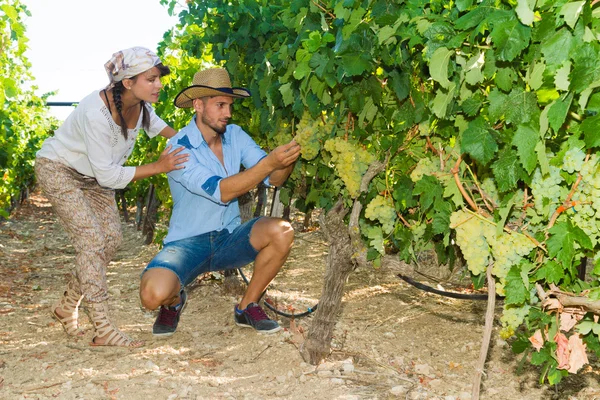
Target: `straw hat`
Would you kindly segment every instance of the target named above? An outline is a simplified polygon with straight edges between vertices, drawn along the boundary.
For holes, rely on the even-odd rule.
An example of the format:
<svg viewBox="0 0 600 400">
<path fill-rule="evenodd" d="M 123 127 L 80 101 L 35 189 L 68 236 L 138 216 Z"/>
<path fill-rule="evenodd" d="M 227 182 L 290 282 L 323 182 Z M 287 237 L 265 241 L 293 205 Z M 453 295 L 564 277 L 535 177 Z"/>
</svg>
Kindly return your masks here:
<svg viewBox="0 0 600 400">
<path fill-rule="evenodd" d="M 181 91 L 176 97 L 174 103 L 176 107 L 183 108 L 187 108 L 192 107 L 192 103 L 194 99 L 210 96 L 227 96 L 237 98 L 245 98 L 251 95 L 250 91 L 244 88 L 232 87 L 228 72 L 222 68 L 212 68 L 197 72 L 194 76 L 192 85 Z"/>
</svg>

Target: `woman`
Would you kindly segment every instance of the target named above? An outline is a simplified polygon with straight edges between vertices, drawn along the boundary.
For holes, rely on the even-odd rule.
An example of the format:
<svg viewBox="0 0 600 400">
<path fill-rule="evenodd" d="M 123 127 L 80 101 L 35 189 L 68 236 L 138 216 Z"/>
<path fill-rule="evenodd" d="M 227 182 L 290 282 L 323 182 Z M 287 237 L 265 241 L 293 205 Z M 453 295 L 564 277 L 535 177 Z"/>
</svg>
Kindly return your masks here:
<svg viewBox="0 0 600 400">
<path fill-rule="evenodd" d="M 57 304 L 53 306 L 52 313 L 69 335 L 80 336 L 84 334 L 78 327 L 78 308 L 83 298 L 88 302 L 94 333 L 91 345 L 139 347 L 144 342 L 131 339 L 117 328 L 108 317 L 106 269 L 122 239 L 119 216 L 114 190 L 126 187 L 129 182 L 182 168 L 188 157 L 179 153 L 180 149 L 170 152 L 168 146 L 156 162 L 134 167 L 123 167 L 134 146 L 136 137 L 141 127 L 150 138 L 159 134 L 169 139 L 176 132 L 156 115 L 149 103 L 155 103 L 162 87 L 160 78 L 171 72 L 152 51 L 140 46 L 116 52 L 105 65 L 110 82 L 104 90 L 97 90 L 85 97 L 52 136 L 46 140 L 37 154 L 35 169 L 37 181 L 69 236 L 76 251 L 75 271 Z"/>
</svg>

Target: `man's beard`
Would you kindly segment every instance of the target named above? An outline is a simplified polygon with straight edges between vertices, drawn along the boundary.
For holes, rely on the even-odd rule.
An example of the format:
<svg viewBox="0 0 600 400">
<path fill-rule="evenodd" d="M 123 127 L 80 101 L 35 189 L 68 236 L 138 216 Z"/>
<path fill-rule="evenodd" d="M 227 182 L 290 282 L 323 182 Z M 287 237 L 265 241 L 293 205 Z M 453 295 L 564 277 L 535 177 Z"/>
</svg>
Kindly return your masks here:
<svg viewBox="0 0 600 400">
<path fill-rule="evenodd" d="M 226 123 L 223 127 L 214 125 L 203 116 L 202 117 L 202 122 L 206 125 L 208 126 L 220 135 L 223 135 L 224 134 L 226 130 L 227 125 Z"/>
</svg>

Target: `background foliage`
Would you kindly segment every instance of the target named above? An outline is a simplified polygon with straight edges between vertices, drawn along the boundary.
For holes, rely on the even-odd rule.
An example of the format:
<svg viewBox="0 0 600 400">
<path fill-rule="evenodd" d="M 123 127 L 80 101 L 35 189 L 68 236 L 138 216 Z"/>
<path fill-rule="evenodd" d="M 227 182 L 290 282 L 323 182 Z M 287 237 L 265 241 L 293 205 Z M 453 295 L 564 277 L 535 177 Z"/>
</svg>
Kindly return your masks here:
<svg viewBox="0 0 600 400">
<path fill-rule="evenodd" d="M 27 48 L 26 30 L 22 19 L 24 15 L 30 15 L 25 5 L 19 0 L 1 0 L 0 5 L 0 170 L 3 174 L 0 178 L 0 216 L 7 217 L 10 210 L 19 199 L 23 199 L 23 193 L 34 184 L 33 166 L 36 152 L 47 135 L 57 127 L 57 121 L 49 116 L 44 99 L 34 95 L 33 77 L 30 72 L 30 64 L 24 54 Z"/>
</svg>

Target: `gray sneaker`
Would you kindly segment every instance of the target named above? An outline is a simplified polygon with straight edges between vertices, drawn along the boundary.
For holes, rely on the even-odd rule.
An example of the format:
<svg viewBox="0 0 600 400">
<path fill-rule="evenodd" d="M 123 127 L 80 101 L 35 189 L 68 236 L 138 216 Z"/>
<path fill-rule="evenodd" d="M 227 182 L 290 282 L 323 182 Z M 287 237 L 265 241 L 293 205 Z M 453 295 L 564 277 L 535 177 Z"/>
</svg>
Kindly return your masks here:
<svg viewBox="0 0 600 400">
<path fill-rule="evenodd" d="M 186 304 L 187 298 L 186 292 L 182 290 L 181 295 L 181 301 L 179 305 L 174 307 L 170 306 L 161 306 L 156 320 L 153 326 L 152 334 L 156 337 L 167 337 L 173 335 L 176 331 L 180 316 Z"/>
<path fill-rule="evenodd" d="M 234 317 L 236 325 L 243 327 L 253 328 L 260 333 L 274 333 L 282 329 L 277 322 L 270 319 L 264 311 L 258 304 L 253 302 L 249 304 L 244 310 L 239 310 L 236 304 L 234 311 Z"/>
</svg>

